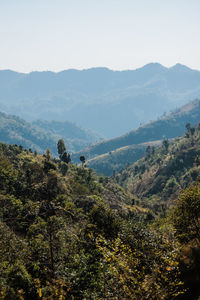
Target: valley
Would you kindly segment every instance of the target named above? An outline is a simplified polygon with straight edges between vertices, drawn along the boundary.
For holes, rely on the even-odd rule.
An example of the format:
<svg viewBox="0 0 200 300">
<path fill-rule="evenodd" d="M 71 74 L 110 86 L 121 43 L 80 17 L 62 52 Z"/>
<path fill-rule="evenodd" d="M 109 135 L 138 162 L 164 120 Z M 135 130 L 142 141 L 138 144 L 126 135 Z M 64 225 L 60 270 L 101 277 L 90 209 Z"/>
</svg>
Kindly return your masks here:
<svg viewBox="0 0 200 300">
<path fill-rule="evenodd" d="M 1 99 L 1 107 L 4 112 L 0 113 L 0 295 L 6 300 L 23 299 L 114 299 L 150 299 L 198 299 L 200 293 L 198 270 L 200 212 L 199 208 L 200 148 L 200 98 L 188 102 L 186 95 L 198 95 L 198 71 L 191 70 L 181 65 L 168 69 L 158 64 L 150 64 L 141 69 L 128 73 L 123 80 L 120 73 L 115 73 L 115 80 L 108 81 L 112 73 L 109 69 L 100 69 L 80 71 L 71 70 L 62 74 L 55 74 L 50 72 L 24 75 L 7 72 L 8 78 L 2 76 L 5 85 L 1 96 L 7 97 L 7 103 Z M 157 85 L 162 75 L 163 81 L 167 79 L 175 101 L 149 94 L 153 84 Z M 62 101 L 49 95 L 53 92 L 56 96 L 55 81 L 56 76 L 60 76 L 56 86 L 63 87 L 67 75 L 68 89 L 70 100 L 66 106 L 66 89 L 62 95 Z M 138 95 L 134 106 L 132 107 L 133 91 L 142 87 L 144 99 Z M 73 80 L 84 73 L 92 77 L 79 80 L 79 93 Z M 89 124 L 88 129 L 76 124 L 73 115 L 73 105 L 80 124 Z M 183 76 L 184 89 L 174 80 Z M 178 108 L 163 114 L 164 107 L 173 108 L 179 103 Z M 145 116 L 142 120 L 136 101 Z M 153 109 L 146 115 L 147 109 L 147 102 Z M 39 100 L 29 95 L 35 91 Z M 133 77 L 138 86 L 131 87 Z M 102 121 L 98 125 L 97 110 Z M 46 85 L 40 83 L 48 76 Z M 136 118 L 130 117 L 133 108 Z M 132 95 L 129 100 L 124 100 L 129 93 Z M 99 94 L 98 102 L 95 96 L 97 89 Z M 146 122 L 138 126 L 139 119 Z M 102 101 L 107 93 L 109 100 Z M 193 83 L 188 81 L 188 76 L 193 78 Z M 149 79 L 156 70 L 155 78 Z M 123 114 L 127 116 L 127 123 L 123 118 Z M 151 113 L 155 121 L 149 120 Z M 9 114 L 17 111 L 18 116 Z M 84 123 L 80 116 L 89 122 Z M 92 89 L 91 80 L 95 83 Z M 96 75 L 101 83 L 97 83 Z M 148 97 L 144 95 L 148 89 Z M 91 88 L 90 92 L 87 83 Z"/>
</svg>

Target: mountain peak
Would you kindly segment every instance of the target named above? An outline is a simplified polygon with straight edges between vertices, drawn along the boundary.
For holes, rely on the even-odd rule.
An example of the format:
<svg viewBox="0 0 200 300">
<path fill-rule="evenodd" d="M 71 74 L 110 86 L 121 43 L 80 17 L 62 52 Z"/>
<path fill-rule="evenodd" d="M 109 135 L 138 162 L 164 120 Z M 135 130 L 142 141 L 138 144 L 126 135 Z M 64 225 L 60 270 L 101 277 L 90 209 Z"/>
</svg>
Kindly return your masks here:
<svg viewBox="0 0 200 300">
<path fill-rule="evenodd" d="M 190 68 L 182 64 L 178 63 L 176 64 L 170 68 L 171 70 L 178 71 L 192 71 Z"/>
<path fill-rule="evenodd" d="M 167 68 L 165 67 L 161 64 L 156 62 L 153 63 L 152 61 L 151 63 L 149 63 L 140 68 L 140 69 L 144 69 L 142 70 L 146 69 L 154 71 L 164 70 Z"/>
</svg>

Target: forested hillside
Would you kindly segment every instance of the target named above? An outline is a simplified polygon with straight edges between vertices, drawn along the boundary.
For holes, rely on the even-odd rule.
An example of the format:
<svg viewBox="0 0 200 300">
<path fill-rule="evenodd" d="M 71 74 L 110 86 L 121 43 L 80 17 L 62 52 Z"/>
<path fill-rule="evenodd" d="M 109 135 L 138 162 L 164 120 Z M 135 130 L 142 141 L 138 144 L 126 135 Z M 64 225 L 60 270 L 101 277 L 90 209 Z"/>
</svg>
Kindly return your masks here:
<svg viewBox="0 0 200 300">
<path fill-rule="evenodd" d="M 5 142 L 9 144 L 14 144 L 21 145 L 28 149 L 30 148 L 39 152 L 43 152 L 50 147 L 55 154 L 56 151 L 56 141 L 58 140 L 58 136 L 51 134 L 40 128 L 32 125 L 24 120 L 16 116 L 4 114 L 5 113 L 0 113 L 0 141 Z"/>
<path fill-rule="evenodd" d="M 50 72 L 32 72 L 28 74 L 24 74 L 6 70 L 0 72 L 0 110 L 12 114 L 16 114 L 28 121 L 39 119 L 63 121 L 67 120 L 75 122 L 86 128 L 91 129 L 108 138 L 119 136 L 137 127 L 142 123 L 144 124 L 170 110 L 185 104 L 189 100 L 200 96 L 200 72 L 179 64 L 169 68 L 167 68 L 157 63 L 151 63 L 135 70 L 119 71 L 113 71 L 106 68 L 94 68 L 86 70 L 66 70 L 58 73 Z M 151 110 L 146 108 L 151 106 Z"/>
<path fill-rule="evenodd" d="M 135 130 L 131 131 L 125 135 L 118 137 L 118 138 L 102 141 L 72 156 L 74 161 L 78 161 L 81 154 L 85 156 L 88 161 L 88 165 L 93 168 L 99 173 L 102 173 L 106 175 L 112 175 L 113 171 L 119 171 L 119 169 L 125 167 L 128 163 L 131 164 L 143 156 L 145 149 L 145 145 L 151 144 L 155 145 L 159 144 L 158 140 L 163 140 L 163 138 L 168 138 L 168 139 L 183 135 L 187 123 L 191 123 L 191 127 L 199 122 L 200 110 L 200 100 L 196 100 L 192 101 L 180 108 L 167 115 L 162 117 L 157 120 L 142 126 Z M 109 156 L 111 152 L 113 155 Z"/>
<path fill-rule="evenodd" d="M 31 123 L 35 125 L 61 137 L 66 140 L 71 140 L 72 142 L 75 140 L 80 141 L 81 147 L 84 147 L 84 142 L 85 144 L 90 143 L 94 143 L 103 138 L 91 131 L 81 127 L 71 122 L 67 121 L 58 121 L 50 120 L 52 121 L 42 120 L 38 120 Z"/>
<path fill-rule="evenodd" d="M 134 164 L 123 170 L 115 177 L 116 181 L 138 198 L 145 207 L 154 208 L 155 211 L 159 211 L 166 210 L 166 207 L 169 207 L 178 196 L 181 190 L 186 188 L 196 181 L 197 181 L 200 175 L 200 125 L 193 127 L 188 123 L 184 136 L 175 139 L 171 141 L 164 139 L 160 147 L 156 148 L 149 146 L 147 147 L 145 156 Z"/>
<path fill-rule="evenodd" d="M 129 165 L 141 158 L 145 154 L 146 148 L 150 145 L 154 147 L 158 146 L 162 142 L 160 141 L 154 141 L 156 142 L 143 143 L 141 144 L 122 147 L 104 154 L 96 156 L 97 157 L 92 158 L 87 161 L 87 166 L 94 169 L 98 174 L 103 174 L 107 176 L 113 176 L 113 174 L 120 171 Z"/>
<path fill-rule="evenodd" d="M 195 286 L 188 285 L 187 278 L 189 271 L 184 269 L 185 265 L 180 259 L 180 248 L 176 233 L 179 223 L 168 223 L 171 229 L 170 233 L 162 225 L 152 226 L 148 223 L 150 211 L 135 204 L 133 197 L 111 180 L 105 177 L 96 177 L 91 169 L 87 169 L 83 166 L 78 167 L 70 163 L 66 164 L 60 154 L 61 160 L 56 160 L 51 157 L 51 153 L 47 150 L 44 156 L 34 154 L 19 147 L 0 144 L 0 263 L 0 291 L 2 299 L 98 299 L 187 299 L 191 296 L 194 300 L 199 290 Z"/>
<path fill-rule="evenodd" d="M 34 151 L 45 152 L 47 148 L 50 148 L 53 154 L 56 155 L 57 153 L 57 147 L 56 145 L 59 138 L 63 138 L 67 145 L 68 151 L 71 152 L 78 151 L 86 147 L 92 143 L 100 139 L 100 137 L 93 133 L 89 131 L 85 130 L 70 122 L 38 121 L 32 124 L 16 116 L 0 113 L 0 142 L 5 142 L 10 144 L 14 144 L 21 145 L 28 149 L 30 148 Z"/>
</svg>

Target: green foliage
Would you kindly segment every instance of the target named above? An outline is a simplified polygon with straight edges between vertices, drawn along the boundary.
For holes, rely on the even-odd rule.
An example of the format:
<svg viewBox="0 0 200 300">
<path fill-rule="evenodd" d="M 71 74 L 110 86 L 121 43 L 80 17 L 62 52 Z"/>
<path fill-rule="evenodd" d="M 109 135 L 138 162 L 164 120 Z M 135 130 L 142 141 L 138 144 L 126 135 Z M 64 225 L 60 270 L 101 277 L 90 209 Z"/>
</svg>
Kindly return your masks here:
<svg viewBox="0 0 200 300">
<path fill-rule="evenodd" d="M 65 152 L 60 156 L 60 157 L 62 161 L 68 164 L 70 162 L 71 162 L 70 154 Z"/>
<path fill-rule="evenodd" d="M 80 160 L 82 164 L 82 167 L 85 163 L 85 156 L 80 156 Z"/>
<path fill-rule="evenodd" d="M 59 139 L 57 145 L 58 153 L 61 158 L 62 156 L 66 150 L 65 144 L 63 140 L 64 139 Z"/>
<path fill-rule="evenodd" d="M 200 243 L 200 184 L 196 182 L 196 184 L 191 186 L 183 191 L 177 201 L 172 213 L 172 218 L 177 235 L 179 239 L 183 242 L 189 242 L 195 239 L 198 244 Z"/>
<path fill-rule="evenodd" d="M 108 209 L 102 204 L 98 205 L 95 205 L 91 210 L 89 214 L 89 219 L 91 223 L 96 225 L 97 231 L 100 235 L 100 233 L 103 234 L 107 238 L 113 238 L 117 236 L 120 230 L 121 222 L 120 218 L 115 215 L 112 210 Z"/>
<path fill-rule="evenodd" d="M 183 294 L 183 284 L 179 277 L 178 251 L 174 245 L 169 246 L 169 244 L 160 240 L 156 242 L 156 235 L 149 234 L 148 230 L 143 230 L 143 232 L 137 232 L 135 227 L 133 232 L 139 236 L 131 236 L 131 229 L 133 229 L 133 223 L 130 228 L 123 232 L 121 238 L 118 237 L 110 242 L 101 236 L 96 237 L 97 248 L 101 251 L 103 257 L 102 261 L 103 275 L 103 298 L 106 298 L 112 295 L 116 295 L 120 299 L 147 299 L 151 298 L 156 299 L 176 299 L 177 296 Z M 128 233 L 130 240 L 126 238 Z"/>
<path fill-rule="evenodd" d="M 52 158 L 48 155 L 42 156 L 26 151 L 19 147 L 0 144 L 1 167 L 0 172 L 1 181 L 0 206 L 0 295 L 6 299 L 107 299 L 111 298 L 126 299 L 173 299 L 182 292 L 182 286 L 179 274 L 179 266 L 177 260 L 178 253 L 175 241 L 169 243 L 153 229 L 149 229 L 141 220 L 146 218 L 150 211 L 134 206 L 133 197 L 116 184 L 113 179 L 96 176 L 92 170 L 85 167 L 65 163 Z M 169 188 L 173 185 L 168 182 Z"/>
<path fill-rule="evenodd" d="M 10 192 L 12 193 L 15 183 L 16 185 L 17 177 L 17 172 L 12 164 L 10 163 L 8 158 L 4 156 L 0 156 L 0 171 L 1 169 L 0 178 L 0 188 L 2 192 Z"/>
<path fill-rule="evenodd" d="M 68 164 L 64 162 L 61 162 L 59 167 L 63 176 L 65 176 L 68 170 Z"/>
<path fill-rule="evenodd" d="M 164 215 L 166 210 L 178 196 L 181 190 L 184 189 L 197 180 L 198 176 L 200 176 L 200 167 L 199 162 L 200 150 L 200 131 L 198 126 L 196 126 L 193 134 L 190 134 L 189 137 L 182 137 L 169 141 L 165 139 L 161 147 L 157 147 L 150 156 L 150 148 L 148 148 L 146 157 L 139 160 L 133 165 L 128 167 L 116 175 L 117 182 L 127 189 L 131 193 L 139 198 L 142 206 L 149 208 L 154 211 L 155 214 L 160 214 Z M 190 132 L 191 127 L 187 126 Z"/>
<path fill-rule="evenodd" d="M 144 155 L 146 146 L 142 145 L 136 145 L 126 146 L 115 150 L 109 153 L 106 153 L 90 159 L 87 161 L 87 165 L 92 168 L 99 174 L 103 174 L 107 176 L 112 176 L 113 172 L 117 172 L 119 171 L 128 165 L 133 163 Z M 74 157 L 74 155 L 71 156 Z"/>
<path fill-rule="evenodd" d="M 169 145 L 169 141 L 166 139 L 165 138 L 162 142 L 162 146 L 163 146 L 165 152 L 167 153 L 167 152 Z"/>
</svg>

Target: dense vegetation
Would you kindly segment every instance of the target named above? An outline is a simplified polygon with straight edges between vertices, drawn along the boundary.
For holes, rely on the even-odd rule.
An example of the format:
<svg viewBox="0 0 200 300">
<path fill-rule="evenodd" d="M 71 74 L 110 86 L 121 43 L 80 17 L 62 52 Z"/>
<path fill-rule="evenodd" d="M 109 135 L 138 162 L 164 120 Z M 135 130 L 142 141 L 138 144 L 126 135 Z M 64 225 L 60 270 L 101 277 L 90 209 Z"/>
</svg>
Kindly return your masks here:
<svg viewBox="0 0 200 300">
<path fill-rule="evenodd" d="M 54 155 L 57 155 L 56 143 L 59 138 L 63 138 L 68 146 L 68 151 L 72 152 L 79 151 L 84 148 L 91 144 L 100 139 L 97 135 L 91 132 L 81 128 L 71 122 L 39 121 L 32 123 L 32 124 L 16 116 L 0 113 L 0 141 L 8 143 L 21 145 L 28 149 L 30 148 L 35 151 L 40 152 L 44 152 L 49 147 Z"/>
<path fill-rule="evenodd" d="M 199 184 L 184 192 L 171 214 L 171 220 L 157 220 L 157 225 L 150 222 L 150 209 L 137 206 L 132 196 L 126 192 L 111 179 L 104 177 L 96 177 L 92 170 L 84 167 L 84 161 L 81 167 L 64 162 L 63 156 L 65 148 L 61 141 L 59 144 L 60 160 L 53 159 L 49 150 L 43 156 L 34 154 L 17 146 L 0 145 L 0 299 L 176 299 L 197 299 L 198 289 L 197 282 L 194 288 L 188 280 L 188 275 L 198 260 L 191 253 L 187 254 L 190 264 L 190 269 L 185 262 L 186 258 L 182 258 L 185 253 L 181 250 L 183 245 L 187 245 L 188 252 L 194 250 L 198 253 L 197 242 L 199 238 L 199 233 L 190 221 L 192 215 L 195 222 L 199 222 L 199 218 L 194 215 L 196 205 L 199 205 Z M 190 192 L 192 192 L 193 210 L 187 207 L 187 198 L 191 199 Z M 183 215 L 183 208 L 190 214 L 187 221 Z M 194 275 L 197 279 L 198 271 Z"/>
<path fill-rule="evenodd" d="M 98 173 L 102 173 L 109 176 L 113 174 L 113 171 L 118 171 L 127 166 L 128 163 L 132 164 L 144 155 L 144 143 L 151 143 L 156 144 L 158 140 L 162 140 L 164 137 L 169 139 L 183 135 L 186 123 L 190 123 L 192 126 L 199 122 L 200 108 L 200 100 L 195 100 L 167 115 L 162 117 L 157 120 L 142 126 L 120 137 L 113 139 L 102 141 L 94 145 L 93 145 L 81 152 L 86 158 L 90 167 L 95 169 Z M 72 155 L 73 161 L 78 161 L 80 153 Z M 108 155 L 112 152 L 112 156 Z"/>
<path fill-rule="evenodd" d="M 147 145 L 145 144 L 140 144 L 138 145 L 126 146 L 121 148 L 117 148 L 116 150 L 100 155 L 97 156 L 88 160 L 87 161 L 87 166 L 92 168 L 99 174 L 103 174 L 107 176 L 111 176 L 117 172 L 121 171 L 124 167 L 128 167 L 127 166 L 141 158 L 145 153 L 145 152 Z"/>
<path fill-rule="evenodd" d="M 164 139 L 161 146 L 156 148 L 149 146 L 147 147 L 145 156 L 134 164 L 123 170 L 115 177 L 117 182 L 121 184 L 124 187 L 143 203 L 143 205 L 159 210 L 166 209 L 178 196 L 181 190 L 187 188 L 191 184 L 197 180 L 200 175 L 200 125 L 193 127 L 188 123 L 186 127 L 185 136 L 177 138 L 171 141 Z"/>
<path fill-rule="evenodd" d="M 1 137 L 2 141 L 7 133 L 7 141 L 16 145 L 0 144 L 0 300 L 28 299 L 100 299 L 170 299 L 198 299 L 200 292 L 199 256 L 200 250 L 200 125 L 193 127 L 194 122 L 198 119 L 200 102 L 196 100 L 170 115 L 142 127 L 129 134 L 136 139 L 135 145 L 129 145 L 101 155 L 90 160 L 85 160 L 85 151 L 79 158 L 80 167 L 71 163 L 70 148 L 60 137 L 73 137 L 72 128 L 77 138 L 92 139 L 93 135 L 67 122 L 37 121 L 39 126 L 31 125 L 17 117 L 0 114 Z M 174 124 L 174 135 L 181 130 L 184 120 L 192 120 L 192 124 L 187 123 L 184 136 L 169 140 L 165 138 L 161 141 L 156 141 L 156 137 L 162 134 L 166 125 L 170 136 Z M 19 142 L 30 148 L 40 144 L 39 152 L 46 147 L 46 152 L 42 155 L 17 145 Z M 96 165 L 97 171 L 113 175 L 110 177 L 98 176 L 87 166 Z M 54 151 L 59 159 L 53 158 L 48 147 L 54 141 Z M 147 138 L 150 131 L 151 135 L 147 143 L 138 143 Z M 143 153 L 144 157 L 132 165 L 129 163 L 139 158 Z M 103 142 L 94 147 L 107 144 Z M 119 173 L 113 172 L 122 169 Z"/>
<path fill-rule="evenodd" d="M 94 68 L 86 70 L 66 70 L 58 73 L 50 72 L 32 72 L 28 74 L 24 74 L 6 70 L 0 72 L 0 110 L 10 114 L 16 114 L 28 121 L 38 119 L 63 121 L 67 120 L 75 122 L 86 128 L 91 129 L 108 138 L 119 136 L 139 126 L 141 122 L 144 124 L 170 110 L 185 104 L 190 99 L 194 99 L 200 95 L 200 72 L 179 64 L 172 67 L 168 68 L 156 63 L 152 63 L 136 70 L 118 71 L 113 71 L 106 68 Z M 146 108 L 151 106 L 151 110 Z"/>
</svg>

